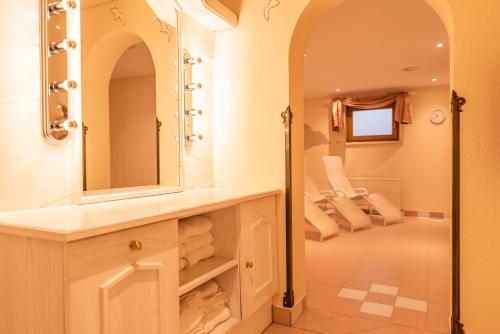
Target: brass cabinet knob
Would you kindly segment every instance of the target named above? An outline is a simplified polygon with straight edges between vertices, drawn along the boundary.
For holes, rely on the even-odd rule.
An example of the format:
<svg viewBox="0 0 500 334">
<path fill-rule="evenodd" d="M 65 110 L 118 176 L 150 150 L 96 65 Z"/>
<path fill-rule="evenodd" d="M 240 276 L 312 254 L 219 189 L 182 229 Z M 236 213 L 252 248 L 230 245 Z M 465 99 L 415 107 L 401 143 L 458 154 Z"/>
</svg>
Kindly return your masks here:
<svg viewBox="0 0 500 334">
<path fill-rule="evenodd" d="M 249 261 L 247 261 L 246 264 L 246 268 L 251 269 L 253 268 L 253 262 Z"/>
<path fill-rule="evenodd" d="M 142 250 L 142 242 L 138 241 L 131 241 L 129 245 L 129 249 L 132 251 L 138 251 Z"/>
</svg>

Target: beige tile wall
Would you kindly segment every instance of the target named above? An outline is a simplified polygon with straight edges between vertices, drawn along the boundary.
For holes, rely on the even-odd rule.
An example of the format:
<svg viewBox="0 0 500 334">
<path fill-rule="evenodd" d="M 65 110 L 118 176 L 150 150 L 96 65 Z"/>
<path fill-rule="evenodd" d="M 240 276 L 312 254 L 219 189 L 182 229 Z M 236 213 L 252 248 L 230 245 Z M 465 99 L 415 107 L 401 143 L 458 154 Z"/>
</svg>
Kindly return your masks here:
<svg viewBox="0 0 500 334">
<path fill-rule="evenodd" d="M 0 160 L 0 211 L 12 210 L 45 206 L 56 202 L 63 203 L 70 197 L 70 155 L 69 146 L 56 147 L 46 144 L 41 136 L 39 79 L 40 75 L 38 13 L 38 0 L 0 1 Z"/>
</svg>

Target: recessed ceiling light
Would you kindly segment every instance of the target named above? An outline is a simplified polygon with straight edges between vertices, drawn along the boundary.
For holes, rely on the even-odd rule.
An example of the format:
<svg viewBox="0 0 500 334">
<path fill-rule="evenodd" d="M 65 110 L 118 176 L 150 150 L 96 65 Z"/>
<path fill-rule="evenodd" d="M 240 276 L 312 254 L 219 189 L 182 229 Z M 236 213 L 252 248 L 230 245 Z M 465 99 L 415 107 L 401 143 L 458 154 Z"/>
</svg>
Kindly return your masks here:
<svg viewBox="0 0 500 334">
<path fill-rule="evenodd" d="M 401 69 L 404 72 L 413 72 L 418 70 L 419 68 L 416 66 L 407 66 L 409 67 L 405 67 Z"/>
<path fill-rule="evenodd" d="M 437 44 L 436 47 L 439 48 L 443 48 L 444 47 L 444 43 L 441 42 Z"/>
<path fill-rule="evenodd" d="M 432 78 L 432 82 L 436 82 L 439 80 L 436 78 Z"/>
<path fill-rule="evenodd" d="M 341 90 L 342 89 L 338 88 L 337 87 L 336 92 L 340 92 Z"/>
</svg>

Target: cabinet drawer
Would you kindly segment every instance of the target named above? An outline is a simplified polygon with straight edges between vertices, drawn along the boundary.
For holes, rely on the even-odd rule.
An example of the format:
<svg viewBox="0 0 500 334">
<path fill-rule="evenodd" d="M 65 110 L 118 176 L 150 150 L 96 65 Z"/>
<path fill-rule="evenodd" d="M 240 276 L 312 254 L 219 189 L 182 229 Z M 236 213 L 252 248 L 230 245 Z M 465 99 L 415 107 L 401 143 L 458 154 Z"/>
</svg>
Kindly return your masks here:
<svg viewBox="0 0 500 334">
<path fill-rule="evenodd" d="M 68 243 L 66 256 L 69 266 L 69 279 L 73 280 L 99 273 L 118 267 L 133 263 L 141 259 L 145 259 L 156 254 L 176 248 L 178 244 L 177 221 L 172 220 L 116 232 L 97 237 L 82 240 Z M 132 242 L 138 242 L 140 246 L 141 250 L 133 250 Z"/>
</svg>

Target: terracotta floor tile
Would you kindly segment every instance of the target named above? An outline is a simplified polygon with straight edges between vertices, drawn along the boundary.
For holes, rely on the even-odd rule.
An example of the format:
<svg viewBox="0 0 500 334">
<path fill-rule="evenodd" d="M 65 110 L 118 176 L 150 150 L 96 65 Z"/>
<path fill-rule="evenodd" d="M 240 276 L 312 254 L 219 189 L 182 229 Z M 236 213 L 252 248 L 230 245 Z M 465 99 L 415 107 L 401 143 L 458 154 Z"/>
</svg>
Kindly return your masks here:
<svg viewBox="0 0 500 334">
<path fill-rule="evenodd" d="M 414 328 L 425 329 L 427 328 L 427 314 L 422 312 L 404 309 L 395 307 L 393 313 L 392 312 L 391 322 L 395 324 L 401 325 Z"/>
<path fill-rule="evenodd" d="M 293 327 L 310 331 L 323 334 L 329 334 L 329 332 L 327 328 L 323 326 L 318 317 L 308 310 L 306 310 L 296 322 L 293 326 Z"/>
<path fill-rule="evenodd" d="M 396 296 L 395 296 L 384 294 L 369 292 L 368 293 L 365 299 L 366 301 L 384 304 L 390 305 L 394 305 L 396 298 Z"/>
<path fill-rule="evenodd" d="M 400 286 L 401 280 L 400 276 L 398 275 L 392 275 L 382 274 L 378 273 L 375 277 L 373 282 L 379 284 L 383 285 L 396 286 Z"/>
<path fill-rule="evenodd" d="M 428 302 L 428 311 L 427 309 L 428 314 L 438 315 L 442 315 L 447 316 L 451 313 L 451 311 L 448 305 L 438 304 L 439 303 Z"/>
<path fill-rule="evenodd" d="M 341 298 L 336 297 L 328 303 L 328 306 L 321 309 L 344 315 L 359 315 L 361 307 L 363 301 L 349 299 Z"/>
<path fill-rule="evenodd" d="M 341 229 L 339 237 L 330 239 L 323 243 L 319 242 L 306 241 L 306 289 L 311 315 L 322 321 L 330 321 L 329 326 L 324 326 L 334 334 L 339 333 L 333 330 L 336 318 L 338 323 L 349 323 L 345 316 L 360 326 L 359 319 L 385 324 L 385 327 L 371 329 L 365 326 L 359 333 L 389 334 L 395 333 L 414 334 L 423 334 L 441 330 L 449 317 L 446 310 L 449 304 L 450 284 L 450 222 L 439 223 L 407 217 L 404 223 L 385 227 L 377 225 L 370 229 L 352 233 Z M 420 300 L 428 303 L 428 313 L 395 308 L 391 318 L 360 313 L 362 301 L 337 298 L 337 294 L 341 288 L 364 290 L 373 283 L 398 287 L 398 296 Z M 393 305 L 394 296 L 385 297 L 369 293 L 365 299 L 370 302 Z M 311 319 L 301 320 L 311 327 Z"/>
<path fill-rule="evenodd" d="M 427 300 L 429 294 L 426 288 L 422 288 L 418 289 L 413 287 L 410 285 L 404 285 L 400 287 L 400 289 L 398 295 L 402 297 L 416 299 L 423 300 Z"/>
<path fill-rule="evenodd" d="M 374 279 L 374 278 L 369 276 L 364 279 L 357 279 L 349 280 L 345 282 L 344 287 L 351 289 L 362 290 L 368 291 L 368 290 Z"/>
<path fill-rule="evenodd" d="M 391 318 L 375 315 L 359 312 L 355 317 L 357 317 L 361 318 L 378 322 L 386 323 L 388 325 L 386 326 L 393 325 L 392 321 L 391 323 Z"/>
<path fill-rule="evenodd" d="M 365 318 L 357 317 L 352 317 L 353 320 L 364 329 L 368 330 L 374 329 L 391 326 L 386 322 L 376 321 Z"/>
<path fill-rule="evenodd" d="M 335 319 L 323 320 L 322 323 L 323 325 L 334 334 L 343 334 L 358 333 L 364 329 L 355 321 L 351 317 L 343 316 L 344 317 L 333 318 Z"/>
<path fill-rule="evenodd" d="M 308 305 L 311 307 L 325 310 L 335 312 L 335 311 L 330 308 L 332 304 L 332 300 L 338 300 L 337 294 L 341 288 L 340 287 L 324 285 L 316 285 L 312 289 L 308 291 Z"/>
<path fill-rule="evenodd" d="M 450 318 L 448 315 L 444 314 L 438 314 L 432 313 L 434 314 L 427 314 L 427 330 L 434 331 L 440 333 L 449 333 L 449 328 Z"/>
<path fill-rule="evenodd" d="M 330 319 L 342 316 L 341 314 L 335 313 L 314 308 L 310 307 L 308 307 L 307 311 L 311 313 L 317 318 L 320 320 L 323 320 Z"/>
</svg>

